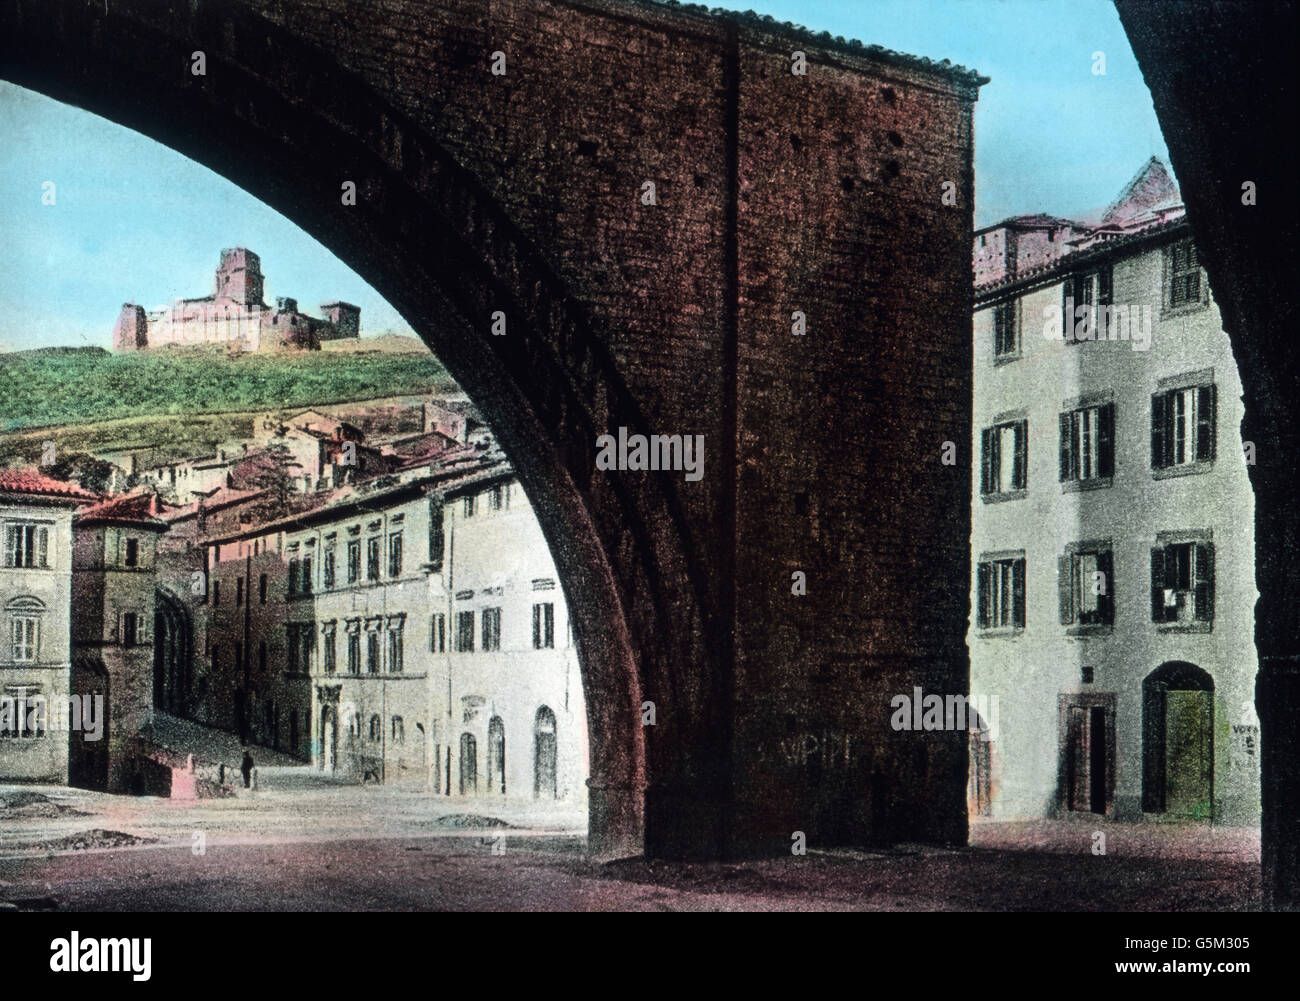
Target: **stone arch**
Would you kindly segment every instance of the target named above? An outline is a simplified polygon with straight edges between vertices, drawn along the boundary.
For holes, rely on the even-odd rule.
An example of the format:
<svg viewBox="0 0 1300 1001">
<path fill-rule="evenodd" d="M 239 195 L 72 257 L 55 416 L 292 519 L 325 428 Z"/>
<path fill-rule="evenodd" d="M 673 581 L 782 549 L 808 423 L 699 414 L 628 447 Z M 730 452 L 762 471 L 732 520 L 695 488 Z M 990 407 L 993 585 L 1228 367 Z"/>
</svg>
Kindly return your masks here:
<svg viewBox="0 0 1300 1001">
<path fill-rule="evenodd" d="M 1143 681 L 1143 772 L 1142 795 L 1144 812 L 1164 814 L 1170 808 L 1169 791 L 1174 778 L 1169 772 L 1169 763 L 1177 749 L 1179 761 L 1186 758 L 1185 748 L 1176 749 L 1170 744 L 1174 735 L 1169 732 L 1171 693 L 1192 695 L 1189 705 L 1183 708 L 1196 711 L 1201 718 L 1185 720 L 1179 728 L 1191 738 L 1191 751 L 1201 762 L 1200 773 L 1192 784 L 1204 787 L 1199 796 L 1206 803 L 1193 809 L 1191 815 L 1213 818 L 1214 776 L 1214 681 L 1208 672 L 1188 662 L 1169 661 L 1149 673 Z M 1177 716 L 1187 716 L 1186 710 Z"/>
<path fill-rule="evenodd" d="M 194 631 L 191 613 L 185 604 L 168 587 L 160 586 L 155 589 L 153 704 L 155 708 L 182 715 L 188 714 L 193 691 L 194 674 L 193 641 Z"/>
<path fill-rule="evenodd" d="M 688 683 L 686 672 L 717 661 L 728 630 L 707 628 L 696 634 L 665 627 L 670 620 L 708 622 L 719 609 L 704 572 L 684 555 L 695 550 L 678 498 L 655 477 L 632 485 L 618 477 L 593 476 L 596 436 L 621 426 L 647 436 L 652 430 L 587 310 L 482 185 L 424 129 L 359 79 L 286 30 L 242 6 L 184 5 L 166 11 L 59 2 L 0 10 L 6 78 L 139 131 L 216 171 L 282 213 L 325 244 L 396 307 L 481 407 L 515 464 L 552 551 L 572 615 L 590 716 L 590 849 L 599 856 L 641 853 L 645 846 L 646 741 L 638 713 L 647 686 L 665 700 Z M 195 46 L 207 52 L 208 76 L 179 75 Z M 363 212 L 341 206 L 339 179 L 355 180 Z M 330 149 L 332 170 L 306 169 L 303 149 Z M 490 316 L 499 309 L 509 317 L 509 337 L 489 337 Z M 672 752 L 679 768 L 692 759 L 684 746 Z M 698 733 L 715 731 L 701 718 Z"/>
</svg>

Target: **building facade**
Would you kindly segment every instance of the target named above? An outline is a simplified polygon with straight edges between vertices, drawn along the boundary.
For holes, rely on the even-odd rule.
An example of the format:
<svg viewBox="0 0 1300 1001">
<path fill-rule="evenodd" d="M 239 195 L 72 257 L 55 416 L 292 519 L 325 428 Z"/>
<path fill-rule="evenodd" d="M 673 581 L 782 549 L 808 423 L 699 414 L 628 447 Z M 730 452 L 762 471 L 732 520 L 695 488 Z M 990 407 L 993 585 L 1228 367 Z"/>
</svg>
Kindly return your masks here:
<svg viewBox="0 0 1300 1001">
<path fill-rule="evenodd" d="M 555 568 L 535 517 L 510 467 L 493 456 L 462 450 L 454 456 L 350 485 L 313 509 L 206 542 L 207 593 L 192 619 L 201 624 L 204 676 L 197 680 L 196 719 L 293 755 L 322 771 L 358 780 L 415 785 L 449 796 L 507 796 L 585 805 L 586 718 L 576 654 Z"/>
<path fill-rule="evenodd" d="M 139 494 L 105 501 L 84 508 L 77 513 L 74 532 L 71 633 L 74 666 L 82 677 L 82 690 L 103 697 L 106 727 L 100 747 L 89 749 L 80 784 L 118 793 L 143 791 L 137 773 L 140 754 L 136 742 L 146 732 L 152 719 L 154 695 L 156 577 L 160 539 L 168 527 L 158 516 L 162 508 L 155 494 Z"/>
<path fill-rule="evenodd" d="M 263 302 L 264 280 L 257 253 L 239 247 L 223 250 L 216 273 L 214 293 L 206 297 L 176 300 L 172 305 L 151 312 L 133 303 L 124 303 L 113 332 L 113 349 L 118 352 L 149 349 L 170 345 L 217 345 L 244 352 L 276 348 L 319 348 L 322 341 L 359 337 L 359 307 L 339 300 L 322 305 L 323 319 L 300 313 L 296 299 L 278 296 L 274 309 Z"/>
<path fill-rule="evenodd" d="M 50 727 L 49 707 L 66 708 L 74 689 L 70 622 L 73 573 L 73 517 L 76 507 L 96 499 L 78 487 L 31 472 L 6 469 L 0 472 L 0 534 L 4 547 L 0 576 L 0 604 L 5 622 L 0 657 L 0 779 L 69 783 L 73 734 Z"/>
<path fill-rule="evenodd" d="M 995 262 L 989 248 L 1015 245 L 1014 227 L 994 227 L 975 235 L 977 272 L 974 321 L 974 463 L 971 694 L 996 698 L 998 718 L 987 734 L 971 736 L 971 813 L 1010 820 L 1085 813 L 1115 818 L 1253 820 L 1259 813 L 1259 730 L 1253 707 L 1255 675 L 1253 497 L 1246 470 L 1254 445 L 1240 441 L 1241 389 L 1235 362 L 1168 169 L 1153 159 L 1095 225 L 1053 223 L 1058 248 L 1025 267 L 1013 257 Z"/>
</svg>

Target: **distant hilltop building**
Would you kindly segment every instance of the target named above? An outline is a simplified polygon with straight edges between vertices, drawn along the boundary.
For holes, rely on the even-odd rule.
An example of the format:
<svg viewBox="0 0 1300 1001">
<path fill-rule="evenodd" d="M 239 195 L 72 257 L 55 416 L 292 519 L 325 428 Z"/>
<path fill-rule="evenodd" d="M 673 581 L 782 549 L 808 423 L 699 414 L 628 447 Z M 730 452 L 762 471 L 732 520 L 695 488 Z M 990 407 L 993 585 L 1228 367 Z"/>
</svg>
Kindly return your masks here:
<svg viewBox="0 0 1300 1001">
<path fill-rule="evenodd" d="M 147 349 L 170 345 L 222 345 L 246 351 L 270 350 L 279 348 L 318 349 L 323 341 L 359 337 L 359 307 L 339 300 L 321 305 L 324 320 L 299 313 L 296 299 L 278 296 L 274 309 L 263 303 L 264 280 L 258 255 L 247 248 L 223 249 L 215 277 L 214 294 L 201 298 L 177 300 L 172 306 L 149 312 L 135 303 L 124 304 L 113 332 L 113 349 L 120 352 Z"/>
</svg>

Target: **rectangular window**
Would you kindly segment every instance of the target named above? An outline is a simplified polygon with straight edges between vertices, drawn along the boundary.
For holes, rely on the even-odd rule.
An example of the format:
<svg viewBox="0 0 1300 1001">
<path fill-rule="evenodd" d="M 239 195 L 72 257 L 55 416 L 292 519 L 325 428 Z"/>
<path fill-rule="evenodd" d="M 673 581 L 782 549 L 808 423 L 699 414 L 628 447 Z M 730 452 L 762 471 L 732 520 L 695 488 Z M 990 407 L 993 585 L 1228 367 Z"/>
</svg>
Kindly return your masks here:
<svg viewBox="0 0 1300 1001">
<path fill-rule="evenodd" d="M 328 675 L 333 675 L 336 670 L 336 634 L 334 626 L 329 626 L 323 632 L 323 662 L 324 672 Z"/>
<path fill-rule="evenodd" d="M 287 662 L 286 669 L 288 674 L 297 674 L 299 670 L 299 658 L 300 648 L 298 638 L 299 626 L 289 623 L 286 627 L 286 652 Z"/>
<path fill-rule="evenodd" d="M 259 581 L 259 598 L 261 604 L 265 604 L 267 600 L 268 582 L 268 574 L 261 574 Z"/>
<path fill-rule="evenodd" d="M 436 571 L 442 569 L 444 550 L 443 509 L 441 503 L 430 500 L 429 546 L 429 555 L 430 569 Z"/>
<path fill-rule="evenodd" d="M 456 652 L 474 652 L 474 615 L 472 611 L 457 612 L 456 623 L 457 627 L 456 636 Z"/>
<path fill-rule="evenodd" d="M 444 613 L 435 613 L 431 616 L 430 629 L 430 652 L 441 653 L 446 651 L 446 622 Z"/>
<path fill-rule="evenodd" d="M 500 485 L 491 488 L 489 495 L 490 507 L 493 510 L 501 510 L 503 506 L 503 489 Z"/>
<path fill-rule="evenodd" d="M 301 569 L 301 590 L 303 594 L 310 595 L 313 590 L 313 562 L 312 558 L 308 556 L 303 558 L 300 565 Z"/>
<path fill-rule="evenodd" d="M 49 709 L 41 690 L 37 688 L 12 687 L 6 689 L 0 697 L 0 738 L 40 738 L 46 735 L 46 725 Z"/>
<path fill-rule="evenodd" d="M 474 495 L 469 495 L 463 498 L 463 517 L 468 518 L 473 517 L 475 513 L 475 501 L 476 499 Z"/>
<path fill-rule="evenodd" d="M 236 579 L 236 606 L 242 606 L 244 598 L 244 578 L 241 576 Z"/>
<path fill-rule="evenodd" d="M 377 631 L 371 630 L 366 633 L 367 642 L 366 663 L 367 673 L 374 674 L 379 673 L 380 659 L 379 637 Z"/>
<path fill-rule="evenodd" d="M 1113 625 L 1114 618 L 1113 571 L 1113 558 L 1111 548 L 1104 546 L 1081 546 L 1060 557 L 1058 564 L 1058 580 L 1060 620 L 1062 624 L 1093 625 Z"/>
<path fill-rule="evenodd" d="M 1007 493 L 1027 489 L 1027 464 L 1026 460 L 1027 420 L 1019 420 L 984 429 L 982 435 L 981 493 L 988 495 Z"/>
<path fill-rule="evenodd" d="M 1167 305 L 1172 308 L 1201 302 L 1201 270 L 1196 249 L 1191 240 L 1186 240 L 1171 246 L 1167 252 L 1167 276 L 1166 297 Z"/>
<path fill-rule="evenodd" d="M 1152 396 L 1151 453 L 1153 470 L 1213 461 L 1216 449 L 1216 433 L 1217 387 L 1212 384 L 1163 391 Z"/>
<path fill-rule="evenodd" d="M 215 608 L 220 605 L 220 581 L 218 580 L 213 582 L 212 593 L 213 598 L 212 603 Z"/>
<path fill-rule="evenodd" d="M 397 578 L 401 576 L 402 570 L 402 533 L 398 532 L 389 535 L 388 544 L 388 574 L 390 578 Z"/>
<path fill-rule="evenodd" d="M 357 674 L 360 670 L 360 637 L 359 632 L 353 630 L 348 632 L 347 641 L 347 671 L 351 674 Z"/>
<path fill-rule="evenodd" d="M 325 550 L 323 561 L 323 588 L 326 590 L 332 589 L 335 585 L 335 549 L 332 547 Z"/>
<path fill-rule="evenodd" d="M 347 545 L 347 582 L 350 584 L 357 583 L 360 576 L 360 540 L 355 541 L 349 541 Z"/>
<path fill-rule="evenodd" d="M 367 578 L 372 581 L 380 580 L 380 539 L 376 536 L 367 540 Z"/>
<path fill-rule="evenodd" d="M 288 563 L 288 596 L 292 598 L 297 594 L 299 589 L 300 569 L 300 564 L 299 560 L 295 558 L 291 558 Z"/>
<path fill-rule="evenodd" d="M 6 525 L 5 566 L 13 568 L 50 568 L 48 551 L 49 527 L 32 524 L 12 524 Z"/>
<path fill-rule="evenodd" d="M 10 619 L 11 658 L 14 662 L 25 663 L 33 663 L 38 661 L 40 620 L 34 616 L 15 616 Z"/>
<path fill-rule="evenodd" d="M 307 674 L 311 672 L 315 633 L 315 623 L 310 623 L 300 627 L 299 634 L 300 653 L 299 662 L 300 673 Z"/>
<path fill-rule="evenodd" d="M 403 669 L 403 632 L 400 628 L 388 630 L 388 673 L 401 673 Z"/>
<path fill-rule="evenodd" d="M 128 647 L 135 646 L 137 642 L 138 625 L 137 612 L 123 612 L 121 616 L 121 645 Z"/>
<path fill-rule="evenodd" d="M 1061 482 L 1075 481 L 1084 482 L 1113 476 L 1114 454 L 1114 403 L 1077 409 L 1059 415 L 1059 478 Z"/>
<path fill-rule="evenodd" d="M 501 611 L 499 607 L 483 609 L 482 614 L 482 625 L 481 638 L 483 651 L 498 651 L 500 647 L 500 631 Z"/>
<path fill-rule="evenodd" d="M 133 568 L 138 566 L 139 548 L 138 540 L 134 538 L 128 538 L 125 542 L 125 555 L 124 559 L 126 567 Z"/>
<path fill-rule="evenodd" d="M 1025 623 L 1025 560 L 1023 556 L 982 560 L 978 565 L 977 590 L 977 623 L 980 628 L 1023 628 Z"/>
<path fill-rule="evenodd" d="M 994 350 L 995 358 L 1013 357 L 1020 353 L 1020 334 L 1018 320 L 1018 300 L 994 306 Z"/>
<path fill-rule="evenodd" d="M 533 647 L 537 649 L 554 648 L 554 603 L 534 603 L 533 608 Z"/>
<path fill-rule="evenodd" d="M 1104 339 L 1109 311 L 1097 307 L 1110 307 L 1112 298 L 1112 269 L 1107 265 L 1096 272 L 1069 276 L 1063 283 L 1062 313 L 1063 333 L 1067 343 L 1091 340 Z"/>
<path fill-rule="evenodd" d="M 1189 541 L 1154 547 L 1151 553 L 1152 621 L 1160 623 L 1212 622 L 1214 615 L 1214 545 L 1207 541 Z"/>
</svg>

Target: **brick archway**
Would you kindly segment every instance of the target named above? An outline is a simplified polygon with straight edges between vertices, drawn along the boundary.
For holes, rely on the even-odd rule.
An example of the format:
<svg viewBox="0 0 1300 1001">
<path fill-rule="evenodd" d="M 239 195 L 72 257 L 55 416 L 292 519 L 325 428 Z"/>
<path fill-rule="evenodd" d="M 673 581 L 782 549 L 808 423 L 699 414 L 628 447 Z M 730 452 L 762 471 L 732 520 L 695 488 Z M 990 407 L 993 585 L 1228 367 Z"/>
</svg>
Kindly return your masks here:
<svg viewBox="0 0 1300 1001">
<path fill-rule="evenodd" d="M 591 732 L 590 842 L 594 853 L 706 858 L 788 852 L 794 830 L 820 846 L 898 840 L 962 843 L 966 839 L 964 734 L 899 734 L 889 724 L 891 695 L 915 690 L 964 693 L 969 676 L 965 639 L 969 580 L 970 463 L 940 461 L 946 444 L 969 441 L 972 106 L 983 80 L 974 72 L 750 18 L 639 0 L 525 0 L 489 5 L 458 0 L 369 10 L 344 0 L 190 0 L 164 5 L 143 0 L 0 0 L 0 76 L 129 126 L 212 168 L 305 228 L 388 299 L 445 363 L 495 428 L 534 504 L 574 616 Z M 628 435 L 700 433 L 708 444 L 704 477 L 595 470 L 596 437 L 626 428 Z M 507 52 L 507 76 L 488 74 L 493 51 Z M 808 74 L 790 74 L 792 48 L 804 53 Z M 657 203 L 641 202 L 644 180 L 657 180 Z M 356 183 L 357 205 L 342 205 L 342 182 Z M 489 333 L 496 311 L 507 317 L 507 336 Z M 205 53 L 206 75 L 191 74 L 193 52 Z"/>
<path fill-rule="evenodd" d="M 617 577 L 644 581 L 642 618 L 657 633 L 664 595 L 655 570 L 663 560 L 644 524 L 678 525 L 668 498 L 619 492 L 619 480 L 592 480 L 585 465 L 601 419 L 643 429 L 644 421 L 574 297 L 474 179 L 435 140 L 350 74 L 329 65 L 291 33 L 235 6 L 201 7 L 148 23 L 129 15 L 96 17 L 80 3 L 30 10 L 20 18 L 24 52 L 5 51 L 2 76 L 151 136 L 239 184 L 317 237 L 393 303 L 483 409 L 510 455 L 537 511 L 573 615 L 593 735 L 590 765 L 591 851 L 598 856 L 637 854 L 644 850 L 644 743 L 638 722 L 642 667 L 632 649 Z M 577 484 L 591 492 L 612 491 L 602 504 L 623 514 L 630 544 L 618 557 L 627 565 L 611 569 L 591 511 Z M 175 71 L 195 45 L 205 46 L 209 75 L 187 79 Z M 323 173 L 302 170 L 304 150 L 328 150 L 335 167 Z M 497 309 L 508 316 L 508 336 L 500 340 L 484 336 Z M 341 178 L 355 182 L 361 209 L 341 205 Z M 312 94 L 312 104 L 289 107 L 286 94 Z M 599 402 L 610 414 L 592 413 Z"/>
</svg>

